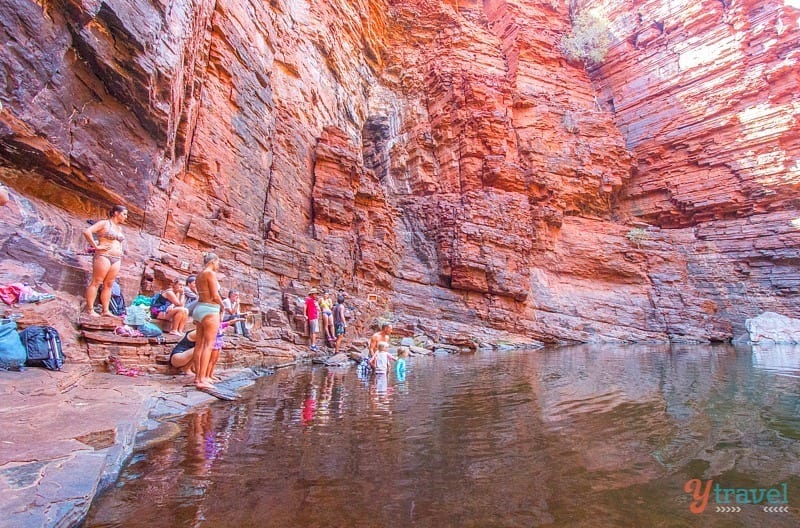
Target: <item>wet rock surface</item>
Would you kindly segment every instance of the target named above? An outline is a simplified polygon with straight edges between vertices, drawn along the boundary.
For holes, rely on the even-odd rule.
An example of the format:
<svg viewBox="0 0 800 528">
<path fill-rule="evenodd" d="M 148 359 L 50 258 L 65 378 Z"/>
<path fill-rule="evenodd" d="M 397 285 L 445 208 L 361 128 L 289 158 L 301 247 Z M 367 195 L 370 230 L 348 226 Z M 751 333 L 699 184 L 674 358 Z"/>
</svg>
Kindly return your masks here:
<svg viewBox="0 0 800 528">
<path fill-rule="evenodd" d="M 53 526 L 74 526 L 82 520 L 98 490 L 114 482 L 121 467 L 130 455 L 136 442 L 147 441 L 147 435 L 160 424 L 155 419 L 184 413 L 190 408 L 218 400 L 214 397 L 197 391 L 180 377 L 154 376 L 127 377 L 94 372 L 86 365 L 67 365 L 61 373 L 32 367 L 20 372 L 0 372 L 0 393 L 4 396 L 0 419 L 5 424 L 0 449 L 0 506 L 6 525 L 18 528 L 37 528 Z M 222 386 L 233 391 L 251 383 L 259 375 L 248 368 L 224 373 Z M 159 428 L 161 438 L 168 433 Z"/>
</svg>

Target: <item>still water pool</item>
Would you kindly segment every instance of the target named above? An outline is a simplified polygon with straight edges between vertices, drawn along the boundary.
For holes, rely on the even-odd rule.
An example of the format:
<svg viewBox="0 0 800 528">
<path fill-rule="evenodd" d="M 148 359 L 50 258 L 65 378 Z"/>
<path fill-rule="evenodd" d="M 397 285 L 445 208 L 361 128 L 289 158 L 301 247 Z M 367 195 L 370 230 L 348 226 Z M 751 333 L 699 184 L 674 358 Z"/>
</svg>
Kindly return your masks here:
<svg viewBox="0 0 800 528">
<path fill-rule="evenodd" d="M 84 527 L 350 527 L 715 526 L 799 526 L 800 518 L 800 348 L 755 350 L 725 346 L 583 346 L 547 350 L 410 358 L 406 380 L 359 378 L 355 369 L 298 368 L 260 379 L 239 402 L 214 404 L 179 420 L 180 436 L 135 454 L 116 486 L 95 502 Z"/>
</svg>

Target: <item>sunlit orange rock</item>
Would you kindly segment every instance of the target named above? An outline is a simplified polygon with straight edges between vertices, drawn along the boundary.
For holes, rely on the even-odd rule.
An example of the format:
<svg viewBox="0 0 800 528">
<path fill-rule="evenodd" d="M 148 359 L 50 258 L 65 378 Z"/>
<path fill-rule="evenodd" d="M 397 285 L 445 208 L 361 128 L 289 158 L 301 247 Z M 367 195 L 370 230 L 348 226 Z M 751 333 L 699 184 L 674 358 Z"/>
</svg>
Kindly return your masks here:
<svg viewBox="0 0 800 528">
<path fill-rule="evenodd" d="M 311 286 L 347 290 L 362 334 L 379 318 L 392 319 L 408 334 L 420 333 L 451 342 L 520 339 L 532 341 L 726 340 L 744 332 L 744 320 L 766 309 L 786 313 L 798 310 L 798 181 L 798 9 L 778 0 L 709 3 L 607 0 L 590 4 L 608 20 L 613 44 L 604 62 L 588 69 L 563 57 L 557 46 L 571 26 L 566 3 L 525 0 L 368 0 L 355 8 L 351 2 L 191 2 L 151 5 L 132 0 L 104 4 L 69 2 L 46 8 L 35 2 L 19 0 L 1 16 L 7 44 L 0 58 L 8 75 L 0 95 L 0 179 L 11 188 L 12 202 L 0 210 L 0 280 L 35 282 L 59 293 L 51 313 L 77 315 L 90 262 L 79 232 L 117 201 L 131 209 L 121 280 L 127 298 L 162 288 L 170 279 L 198 271 L 203 252 L 214 250 L 223 258 L 222 289 L 239 288 L 247 307 L 263 315 L 262 335 L 301 345 L 304 337 L 284 304 L 285 296 L 302 297 Z"/>
</svg>

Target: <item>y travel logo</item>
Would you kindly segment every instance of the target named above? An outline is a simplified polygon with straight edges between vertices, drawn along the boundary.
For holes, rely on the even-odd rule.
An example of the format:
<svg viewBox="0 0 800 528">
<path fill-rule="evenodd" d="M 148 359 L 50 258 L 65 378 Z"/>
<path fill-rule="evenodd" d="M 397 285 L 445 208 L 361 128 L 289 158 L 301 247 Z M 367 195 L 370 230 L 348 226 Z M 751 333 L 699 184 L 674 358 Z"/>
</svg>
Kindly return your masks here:
<svg viewBox="0 0 800 528">
<path fill-rule="evenodd" d="M 741 511 L 743 505 L 756 505 L 767 513 L 789 513 L 788 498 L 788 486 L 786 482 L 772 488 L 724 488 L 712 480 L 702 481 L 698 479 L 691 479 L 685 483 L 684 489 L 693 499 L 689 507 L 690 511 L 695 514 L 702 514 L 706 509 L 712 496 L 715 504 L 713 511 L 724 513 L 736 513 Z"/>
</svg>

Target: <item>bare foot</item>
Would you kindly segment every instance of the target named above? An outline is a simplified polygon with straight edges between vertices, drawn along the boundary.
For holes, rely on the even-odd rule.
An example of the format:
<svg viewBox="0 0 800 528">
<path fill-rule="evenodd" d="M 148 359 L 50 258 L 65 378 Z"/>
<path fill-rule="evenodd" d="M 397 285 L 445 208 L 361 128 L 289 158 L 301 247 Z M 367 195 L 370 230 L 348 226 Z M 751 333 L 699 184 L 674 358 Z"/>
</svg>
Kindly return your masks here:
<svg viewBox="0 0 800 528">
<path fill-rule="evenodd" d="M 222 381 L 220 377 L 216 376 L 212 376 L 211 379 L 212 382 L 218 382 Z"/>
<path fill-rule="evenodd" d="M 205 389 L 214 388 L 214 385 L 211 383 L 209 383 L 201 381 L 197 381 L 195 384 L 195 387 L 200 390 Z"/>
<path fill-rule="evenodd" d="M 111 312 L 103 312 L 99 315 L 104 316 L 111 317 L 115 317 L 116 315 Z"/>
<path fill-rule="evenodd" d="M 94 311 L 91 311 L 86 314 L 93 317 L 99 317 L 101 316 Z"/>
</svg>

